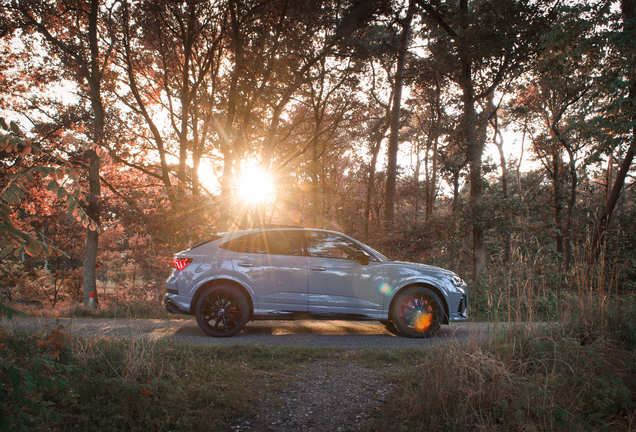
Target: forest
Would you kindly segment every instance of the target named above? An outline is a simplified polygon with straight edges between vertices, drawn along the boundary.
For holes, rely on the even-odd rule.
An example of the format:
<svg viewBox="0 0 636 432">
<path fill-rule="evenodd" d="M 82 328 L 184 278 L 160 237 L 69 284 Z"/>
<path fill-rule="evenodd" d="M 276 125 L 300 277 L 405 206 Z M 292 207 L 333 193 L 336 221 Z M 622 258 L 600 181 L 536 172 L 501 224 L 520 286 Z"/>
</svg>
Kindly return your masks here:
<svg viewBox="0 0 636 432">
<path fill-rule="evenodd" d="M 66 301 L 87 305 L 92 291 L 101 303 L 148 303 L 159 309 L 172 255 L 218 232 L 275 224 L 335 229 L 357 238 L 394 259 L 433 264 L 456 271 L 469 282 L 472 309 L 480 318 L 531 312 L 550 319 L 562 304 L 585 292 L 630 297 L 636 290 L 636 199 L 633 158 L 636 147 L 636 0 L 450 0 L 324 0 L 139 0 L 3 0 L 0 6 L 0 255 L 0 301 L 54 306 Z M 261 189 L 269 178 L 272 189 Z"/>
<path fill-rule="evenodd" d="M 0 430 L 139 431 L 329 430 L 326 421 L 344 431 L 636 431 L 636 73 L 636 0 L 0 0 Z M 174 254 L 220 233 L 272 224 L 332 229 L 359 239 L 392 259 L 435 265 L 457 272 L 469 286 L 469 322 L 445 326 L 447 336 L 428 338 L 414 348 L 391 349 L 386 340 L 405 342 L 376 322 L 373 335 L 301 333 L 306 346 L 292 343 L 267 320 L 263 331 L 248 326 L 230 345 L 199 335 L 194 320 L 122 320 L 131 335 L 117 336 L 106 329 L 118 318 L 167 318 L 162 299 Z M 323 344 L 326 337 L 363 339 L 365 349 L 345 349 Z M 177 325 L 187 330 L 153 331 L 153 338 L 133 334 L 136 321 L 152 326 Z M 78 321 L 107 324 L 90 336 L 76 332 Z M 454 338 L 460 326 L 492 330 L 463 340 Z M 249 331 L 266 341 L 249 343 Z"/>
</svg>

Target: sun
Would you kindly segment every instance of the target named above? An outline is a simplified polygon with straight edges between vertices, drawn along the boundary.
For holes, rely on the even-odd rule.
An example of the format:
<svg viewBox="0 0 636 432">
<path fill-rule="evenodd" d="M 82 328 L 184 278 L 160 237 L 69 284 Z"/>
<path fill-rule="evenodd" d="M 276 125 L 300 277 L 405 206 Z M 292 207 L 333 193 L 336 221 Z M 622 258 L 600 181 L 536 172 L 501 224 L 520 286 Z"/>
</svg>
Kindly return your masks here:
<svg viewBox="0 0 636 432">
<path fill-rule="evenodd" d="M 243 167 L 241 175 L 236 181 L 237 193 L 240 198 L 247 203 L 256 204 L 266 202 L 271 197 L 275 190 L 275 185 L 271 175 L 259 167 L 254 165 L 248 165 L 250 166 Z"/>
</svg>

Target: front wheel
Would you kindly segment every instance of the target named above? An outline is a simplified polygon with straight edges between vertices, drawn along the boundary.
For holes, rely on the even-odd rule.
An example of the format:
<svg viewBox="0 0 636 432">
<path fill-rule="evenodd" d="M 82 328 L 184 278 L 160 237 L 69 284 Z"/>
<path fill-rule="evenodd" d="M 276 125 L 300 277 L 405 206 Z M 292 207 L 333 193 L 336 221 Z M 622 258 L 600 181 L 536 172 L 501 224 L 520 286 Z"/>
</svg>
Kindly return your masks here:
<svg viewBox="0 0 636 432">
<path fill-rule="evenodd" d="M 411 287 L 397 294 L 397 296 L 391 307 L 391 314 L 393 323 L 401 334 L 407 337 L 420 338 L 428 337 L 434 333 L 440 328 L 444 315 L 444 310 L 443 305 L 437 294 L 428 288 L 420 287 Z"/>
<path fill-rule="evenodd" d="M 207 334 L 214 337 L 229 337 L 234 335 L 243 329 L 249 319 L 249 304 L 244 294 L 236 288 L 230 285 L 216 285 L 206 289 L 199 298 L 195 306 L 195 314 L 198 325 Z"/>
</svg>

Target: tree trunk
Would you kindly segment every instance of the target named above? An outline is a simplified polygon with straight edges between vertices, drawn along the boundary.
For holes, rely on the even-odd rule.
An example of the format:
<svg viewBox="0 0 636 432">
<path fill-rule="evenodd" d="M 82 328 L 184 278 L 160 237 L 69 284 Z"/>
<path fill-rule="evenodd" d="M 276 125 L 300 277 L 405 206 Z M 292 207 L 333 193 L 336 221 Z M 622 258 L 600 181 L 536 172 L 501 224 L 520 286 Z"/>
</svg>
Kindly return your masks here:
<svg viewBox="0 0 636 432">
<path fill-rule="evenodd" d="M 502 197 L 505 203 L 509 199 L 508 176 L 507 165 L 505 155 L 503 148 L 503 137 L 498 126 L 498 119 L 497 110 L 493 102 L 493 95 L 491 94 L 488 98 L 488 106 L 490 111 L 492 111 L 491 119 L 490 123 L 494 130 L 493 141 L 498 150 L 500 160 L 501 170 Z M 508 263 L 511 259 L 511 235 L 508 227 L 511 225 L 509 214 L 506 214 L 506 220 L 507 224 L 506 231 L 504 235 L 504 251 L 503 262 Z"/>
<path fill-rule="evenodd" d="M 123 27 L 124 56 L 125 68 L 127 75 L 129 87 L 141 114 L 145 120 L 151 132 L 157 146 L 161 168 L 161 179 L 165 186 L 170 200 L 174 201 L 174 195 L 172 192 L 172 187 L 163 138 L 158 128 L 152 119 L 140 94 L 134 71 L 133 58 L 133 51 L 131 47 L 129 20 L 129 6 L 127 0 L 123 4 L 123 18 L 124 22 Z"/>
<path fill-rule="evenodd" d="M 522 136 L 521 145 L 521 153 L 516 169 L 516 177 L 517 181 L 518 193 L 520 200 L 523 204 L 523 199 L 524 197 L 522 193 L 521 172 L 520 173 L 524 151 L 525 139 L 527 131 L 528 123 L 528 119 L 526 116 L 526 121 L 524 124 L 524 128 Z M 526 244 L 525 230 L 525 226 L 523 214 L 520 214 L 518 217 L 519 227 L 521 231 L 521 240 L 522 246 Z"/>
<path fill-rule="evenodd" d="M 430 185 L 430 191 L 427 197 L 428 200 L 426 210 L 426 220 L 429 220 L 432 216 L 434 205 L 437 189 L 436 190 L 437 176 L 437 161 L 440 126 L 442 121 L 441 104 L 441 90 L 439 78 L 439 72 L 435 70 L 436 94 L 435 108 L 436 116 L 436 120 L 432 133 L 434 134 L 433 141 L 432 170 Z"/>
<path fill-rule="evenodd" d="M 186 169 L 187 161 L 188 139 L 188 131 L 189 111 L 191 98 L 189 86 L 189 81 L 190 59 L 192 52 L 192 47 L 190 41 L 189 26 L 186 32 L 186 37 L 184 49 L 184 63 L 182 69 L 182 87 L 180 96 L 181 112 L 181 130 L 177 132 L 179 139 L 179 163 L 178 174 L 179 186 L 184 190 L 186 185 Z"/>
<path fill-rule="evenodd" d="M 424 165 L 425 173 L 424 171 L 425 177 L 425 212 L 426 220 L 430 219 L 429 218 L 429 210 L 430 198 L 429 200 L 431 185 L 430 187 L 431 182 L 429 164 L 429 158 L 431 142 L 430 143 L 430 138 L 427 138 L 426 152 L 424 158 L 425 163 Z M 418 160 L 418 166 L 419 164 L 419 158 Z"/>
<path fill-rule="evenodd" d="M 578 176 L 576 170 L 576 161 L 573 149 L 563 137 L 562 142 L 568 153 L 569 158 L 569 162 L 568 164 L 571 184 L 566 217 L 565 248 L 564 262 L 566 271 L 569 271 L 572 263 L 573 255 L 573 226 L 574 212 L 577 196 L 577 190 Z"/>
<path fill-rule="evenodd" d="M 472 58 L 469 48 L 469 44 L 465 35 L 468 29 L 468 0 L 461 0 L 459 9 L 462 31 L 457 41 L 458 50 L 461 66 L 461 70 L 458 83 L 462 91 L 463 115 L 463 125 L 466 142 L 466 155 L 470 170 L 469 172 L 470 190 L 469 206 L 471 213 L 471 218 L 473 241 L 473 277 L 477 296 L 479 292 L 479 279 L 485 266 L 485 232 L 482 224 L 479 206 L 481 202 L 483 193 L 482 186 L 482 163 L 483 145 L 479 138 L 477 130 L 478 126 L 478 120 L 475 108 L 475 102 L 474 85 L 472 79 Z"/>
<path fill-rule="evenodd" d="M 562 163 L 558 148 L 555 145 L 553 156 L 553 200 L 555 224 L 556 236 L 556 244 L 557 260 L 559 264 L 562 262 L 563 254 L 563 229 L 562 225 L 561 184 L 560 168 Z"/>
<path fill-rule="evenodd" d="M 320 209 L 319 178 L 319 162 L 320 162 L 318 150 L 318 138 L 315 133 L 311 143 L 312 151 L 311 179 L 312 183 L 311 190 L 311 218 L 313 226 L 317 226 Z"/>
<path fill-rule="evenodd" d="M 371 203 L 375 182 L 375 169 L 382 141 L 388 128 L 388 121 L 383 126 L 379 126 L 372 144 L 372 158 L 369 167 L 366 190 L 364 210 L 364 242 L 368 242 L 369 234 L 369 227 L 371 212 Z"/>
<path fill-rule="evenodd" d="M 227 145 L 222 145 L 221 149 L 223 153 L 223 172 L 221 182 L 221 200 L 219 204 L 220 215 L 219 226 L 219 231 L 224 232 L 228 230 L 230 226 L 230 223 L 233 219 L 231 209 L 231 202 L 232 198 L 231 183 L 233 175 L 233 171 L 234 159 L 231 151 Z"/>
<path fill-rule="evenodd" d="M 459 182 L 460 178 L 460 174 L 458 170 L 458 172 L 453 174 L 453 191 L 452 212 L 453 216 L 457 216 L 458 215 L 459 207 L 459 192 L 460 186 Z"/>
<path fill-rule="evenodd" d="M 620 166 L 619 171 L 600 217 L 599 224 L 592 241 L 592 249 L 589 261 L 592 264 L 596 263 L 605 240 L 606 232 L 609 226 L 612 214 L 618 200 L 621 194 L 626 177 L 634 157 L 636 150 L 636 125 L 632 129 L 632 141 L 628 150 Z M 626 52 L 629 83 L 628 103 L 626 109 L 633 123 L 636 119 L 636 43 L 630 38 L 623 48 Z M 624 31 L 627 35 L 632 34 L 636 25 L 636 0 L 621 0 L 621 7 L 624 26 Z"/>
<path fill-rule="evenodd" d="M 631 144 L 620 167 L 619 172 L 608 197 L 606 203 L 599 220 L 599 224 L 592 241 L 592 251 L 589 262 L 593 264 L 597 261 L 601 250 L 605 240 L 605 235 L 609 225 L 613 211 L 620 196 L 625 180 L 628 171 L 633 160 L 636 149 L 636 128 L 633 128 L 633 136 Z"/>
<path fill-rule="evenodd" d="M 485 241 L 484 228 L 481 222 L 481 217 L 479 208 L 482 198 L 483 193 L 482 186 L 482 159 L 483 147 L 480 143 L 477 132 L 477 124 L 478 120 L 475 109 L 475 104 L 472 81 L 470 77 L 471 67 L 468 61 L 463 61 L 462 86 L 463 93 L 462 98 L 464 106 L 464 113 L 465 131 L 467 139 L 467 147 L 466 151 L 470 169 L 469 173 L 470 191 L 469 203 L 471 212 L 471 218 L 473 238 L 473 275 L 476 286 L 479 285 L 479 278 L 485 266 Z"/>
<path fill-rule="evenodd" d="M 311 214 L 311 219 L 313 223 L 313 226 L 317 226 L 320 213 L 320 209 L 321 197 L 319 181 L 319 170 L 320 166 L 319 143 L 320 132 L 322 124 L 322 118 L 318 104 L 314 103 L 313 106 L 313 116 L 314 120 L 313 125 L 314 129 L 311 143 L 312 155 L 311 177 L 312 181 L 311 195 L 312 199 Z M 314 93 L 312 87 L 312 96 Z"/>
<path fill-rule="evenodd" d="M 396 74 L 394 82 L 394 98 L 390 121 L 390 134 L 388 148 L 387 178 L 386 185 L 385 208 L 385 226 L 389 229 L 393 228 L 395 209 L 395 200 L 397 169 L 397 160 L 399 136 L 399 120 L 401 108 L 401 102 L 404 77 L 404 68 L 406 60 L 406 55 L 410 38 L 411 24 L 415 9 L 415 2 L 411 0 L 409 6 L 406 18 L 401 22 L 403 29 L 398 56 Z"/>
<path fill-rule="evenodd" d="M 96 145 L 103 145 L 105 118 L 104 109 L 101 98 L 101 74 L 99 60 L 99 53 L 97 25 L 99 6 L 99 0 L 92 0 L 88 26 L 91 58 L 90 63 L 90 76 L 86 77 L 90 87 L 90 98 L 94 116 L 93 131 L 93 140 Z M 97 304 L 96 273 L 96 261 L 99 239 L 99 230 L 86 229 L 86 244 L 83 262 L 83 294 L 84 308 L 89 306 L 90 293 L 94 292 L 95 301 Z M 95 151 L 91 150 L 87 152 L 89 160 L 89 170 L 88 174 L 89 190 L 88 205 L 86 213 L 100 227 L 100 200 L 101 196 L 100 181 L 100 160 Z"/>
</svg>

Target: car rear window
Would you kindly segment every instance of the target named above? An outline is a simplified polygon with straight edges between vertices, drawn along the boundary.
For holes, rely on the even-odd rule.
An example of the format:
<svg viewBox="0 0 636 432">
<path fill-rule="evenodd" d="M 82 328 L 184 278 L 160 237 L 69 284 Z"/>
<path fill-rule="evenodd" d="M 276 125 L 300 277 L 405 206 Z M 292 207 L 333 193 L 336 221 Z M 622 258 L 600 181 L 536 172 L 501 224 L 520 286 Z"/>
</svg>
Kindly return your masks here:
<svg viewBox="0 0 636 432">
<path fill-rule="evenodd" d="M 223 237 L 216 235 L 208 239 L 191 247 L 190 250 L 191 250 L 204 245 L 215 241 Z"/>
</svg>

